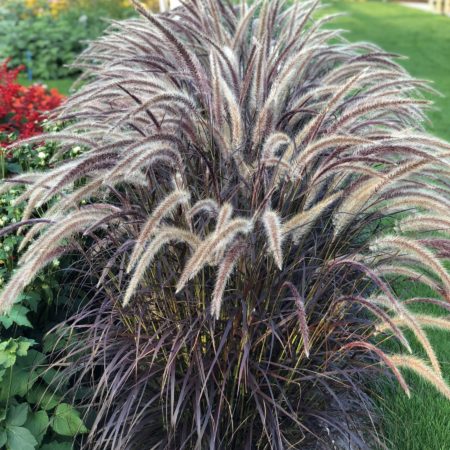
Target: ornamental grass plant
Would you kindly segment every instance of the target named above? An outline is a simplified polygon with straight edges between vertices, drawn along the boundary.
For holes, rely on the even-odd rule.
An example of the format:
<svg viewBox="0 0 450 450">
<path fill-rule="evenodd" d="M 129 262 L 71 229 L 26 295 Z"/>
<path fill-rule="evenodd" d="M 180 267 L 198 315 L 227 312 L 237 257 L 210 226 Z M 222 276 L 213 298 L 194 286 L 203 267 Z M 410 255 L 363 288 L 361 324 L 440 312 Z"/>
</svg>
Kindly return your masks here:
<svg viewBox="0 0 450 450">
<path fill-rule="evenodd" d="M 27 202 L 19 229 L 24 235 L 20 266 L 0 296 L 0 309 L 5 312 L 39 271 L 62 253 L 76 253 L 79 261 L 72 268 L 77 286 L 83 286 L 87 296 L 78 313 L 57 327 L 66 347 L 55 355 L 55 364 L 70 381 L 69 393 L 93 415 L 83 449 L 225 449 L 372 448 L 379 439 L 367 384 L 371 377 L 389 373 L 411 395 L 400 370 L 414 370 L 450 400 L 450 390 L 426 333 L 426 327 L 449 329 L 449 320 L 412 312 L 412 303 L 433 303 L 445 311 L 450 309 L 450 275 L 444 266 L 450 255 L 449 144 L 425 133 L 423 125 L 429 104 L 422 95 L 428 83 L 411 78 L 390 54 L 369 43 L 349 44 L 340 31 L 323 28 L 333 17 L 315 18 L 318 2 L 261 1 L 250 4 L 213 0 L 189 0 L 181 7 L 157 16 L 135 1 L 140 17 L 115 23 L 77 59 L 84 86 L 60 107 L 54 119 L 68 124 L 63 131 L 25 140 L 26 144 L 48 140 L 60 144 L 51 171 L 22 174 L 1 187 L 24 184 L 27 188 L 18 200 Z M 399 278 L 426 283 L 434 294 L 428 298 L 397 298 L 391 283 Z M 412 333 L 426 351 L 426 360 L 412 355 L 408 337 Z M 85 149 L 70 162 L 63 158 L 75 144 Z M 42 221 L 33 220 L 35 210 L 51 202 Z M 396 342 L 389 352 L 383 345 L 386 340 Z"/>
</svg>

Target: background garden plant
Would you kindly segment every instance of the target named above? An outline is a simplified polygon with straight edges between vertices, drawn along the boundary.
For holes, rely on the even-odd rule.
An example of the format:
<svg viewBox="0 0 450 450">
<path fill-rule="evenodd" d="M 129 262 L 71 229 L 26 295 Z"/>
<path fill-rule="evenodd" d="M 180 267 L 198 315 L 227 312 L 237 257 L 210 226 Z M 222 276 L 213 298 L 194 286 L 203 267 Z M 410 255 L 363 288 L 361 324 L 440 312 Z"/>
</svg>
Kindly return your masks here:
<svg viewBox="0 0 450 450">
<path fill-rule="evenodd" d="M 8 64 L 11 60 L 5 60 L 0 66 L 0 147 L 6 147 L 10 141 L 19 138 L 26 138 L 42 132 L 42 123 L 45 117 L 45 113 L 59 106 L 64 97 L 55 89 L 48 90 L 45 86 L 37 84 L 27 87 L 20 84 L 17 80 L 18 75 L 24 68 L 20 66 L 14 69 L 8 68 Z M 6 175 L 3 171 L 2 178 Z"/>
<path fill-rule="evenodd" d="M 66 367 L 65 378 L 71 380 L 70 395 L 91 387 L 85 399 L 96 413 L 86 445 L 95 448 L 193 448 L 296 448 L 314 443 L 329 449 L 330 440 L 362 447 L 371 445 L 376 436 L 361 425 L 361 414 L 371 417 L 371 404 L 364 391 L 369 376 L 388 366 L 409 396 L 410 391 L 398 368 L 412 368 L 449 398 L 450 393 L 424 327 L 450 328 L 447 320 L 412 313 L 410 303 L 432 303 L 448 311 L 450 278 L 443 264 L 448 257 L 448 163 L 450 145 L 423 132 L 421 125 L 426 104 L 420 93 L 427 84 L 413 79 L 385 53 L 371 44 L 349 44 L 340 37 L 340 31 L 321 28 L 330 18 L 313 20 L 317 2 L 287 6 L 277 1 L 237 6 L 214 0 L 190 3 L 166 15 L 154 16 L 137 3 L 142 18 L 118 23 L 79 58 L 87 84 L 59 110 L 58 119 L 72 122 L 62 131 L 44 138 L 61 144 L 54 159 L 63 158 L 75 143 L 85 149 L 75 161 L 61 162 L 51 171 L 17 176 L 13 184 L 26 183 L 23 227 L 30 226 L 21 245 L 30 244 L 14 277 L 3 292 L 0 303 L 6 311 L 31 279 L 58 254 L 79 249 L 78 279 L 89 293 L 90 302 L 60 327 L 62 333 L 78 336 L 61 351 L 58 365 Z M 422 280 L 434 291 L 432 298 L 399 300 L 389 285 L 397 276 Z M 410 329 L 427 352 L 427 361 L 403 352 L 411 349 L 403 329 Z M 47 223 L 29 222 L 37 208 L 45 207 Z M 383 352 L 383 340 L 398 340 L 398 352 Z"/>
<path fill-rule="evenodd" d="M 55 334 L 46 334 L 53 326 L 63 320 L 70 309 L 74 293 L 65 283 L 64 273 L 59 270 L 60 266 L 68 265 L 70 261 L 55 259 L 28 287 L 24 293 L 18 297 L 9 312 L 0 317 L 0 447 L 10 450 L 71 450 L 74 436 L 87 431 L 78 411 L 64 399 L 64 390 L 68 384 L 57 379 L 57 370 L 47 368 L 52 362 L 51 353 L 60 346 Z M 36 148 L 20 147 L 13 151 L 6 160 L 5 169 L 15 170 L 6 174 L 10 177 L 24 170 L 42 170 L 48 168 L 51 157 L 55 149 L 55 145 L 50 143 Z M 17 261 L 21 253 L 19 249 L 23 236 L 2 233 L 0 237 L 0 285 L 4 286 L 17 268 Z M 23 192 L 23 187 L 17 186 L 0 196 L 0 223 L 6 232 L 8 228 L 14 228 L 23 213 L 23 204 L 14 204 Z"/>
<path fill-rule="evenodd" d="M 11 450 L 71 450 L 74 436 L 87 431 L 78 411 L 70 404 L 64 402 L 62 392 L 67 383 L 55 384 L 57 371 L 48 369 L 56 340 L 55 334 L 46 334 L 49 329 L 64 318 L 70 309 L 69 298 L 73 298 L 73 291 L 70 296 L 62 274 L 59 270 L 60 260 L 56 259 L 40 274 L 16 300 L 9 312 L 0 317 L 0 448 Z M 50 91 L 39 85 L 24 87 L 16 80 L 20 69 L 10 70 L 4 61 L 0 71 L 0 124 L 1 178 L 13 177 L 26 171 L 41 171 L 49 168 L 51 158 L 56 148 L 55 144 L 49 143 L 36 146 L 21 146 L 13 150 L 5 149 L 11 142 L 47 131 L 57 131 L 61 126 L 45 124 L 45 112 L 60 104 L 63 97 L 54 90 Z M 0 286 L 4 286 L 16 269 L 22 235 L 8 234 L 8 229 L 13 229 L 22 216 L 24 204 L 15 202 L 24 191 L 23 186 L 16 186 L 0 195 L 0 224 L 3 229 L 0 235 Z M 62 267 L 69 263 L 63 259 Z"/>
<path fill-rule="evenodd" d="M 86 46 L 86 41 L 99 37 L 108 25 L 108 20 L 125 18 L 133 14 L 130 0 L 58 0 L 54 1 L 42 0 L 19 1 L 13 0 L 3 0 L 0 6 L 0 55 L 11 56 L 13 67 L 24 65 L 31 71 L 34 79 L 42 81 L 61 79 L 77 76 L 80 72 L 69 66 Z M 148 5 L 156 10 L 159 1 L 149 0 Z"/>
</svg>

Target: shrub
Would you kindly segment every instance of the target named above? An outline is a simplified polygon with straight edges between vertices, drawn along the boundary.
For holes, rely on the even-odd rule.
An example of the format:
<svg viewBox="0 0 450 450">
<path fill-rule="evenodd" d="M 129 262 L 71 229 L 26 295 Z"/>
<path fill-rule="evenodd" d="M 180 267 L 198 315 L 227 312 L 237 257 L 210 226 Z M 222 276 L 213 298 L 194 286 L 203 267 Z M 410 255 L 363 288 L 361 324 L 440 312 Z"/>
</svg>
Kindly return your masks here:
<svg viewBox="0 0 450 450">
<path fill-rule="evenodd" d="M 46 113 L 60 105 L 63 97 L 56 89 L 47 90 L 44 86 L 36 84 L 29 87 L 23 86 L 17 82 L 17 76 L 24 67 L 8 70 L 8 59 L 0 65 L 0 146 L 4 147 L 8 145 L 10 139 L 26 138 L 42 132 L 41 124 Z"/>
<path fill-rule="evenodd" d="M 27 65 L 32 71 L 34 78 L 43 80 L 64 78 L 76 73 L 68 66 L 85 47 L 82 41 L 97 37 L 107 25 L 96 17 L 86 17 L 80 21 L 81 14 L 74 12 L 69 12 L 56 18 L 49 15 L 12 20 L 5 20 L 1 22 L 0 31 L 0 54 L 11 55 L 13 66 L 22 65 Z M 30 62 L 27 55 L 31 58 Z"/>
<path fill-rule="evenodd" d="M 59 358 L 74 393 L 95 386 L 84 399 L 96 416 L 84 448 L 308 448 L 309 443 L 327 449 L 334 445 L 362 447 L 373 438 L 361 418 L 372 413 L 365 391 L 367 380 L 389 368 L 410 396 L 401 368 L 414 370 L 450 399 L 450 391 L 442 377 L 440 365 L 423 329 L 428 326 L 449 329 L 449 320 L 413 314 L 409 303 L 429 301 L 448 310 L 450 299 L 450 277 L 443 264 L 449 256 L 448 160 L 450 145 L 423 133 L 425 83 L 411 78 L 389 55 L 371 44 L 348 44 L 339 31 L 322 28 L 330 18 L 314 19 L 315 3 L 257 2 L 250 6 L 212 0 L 187 2 L 183 8 L 156 17 L 137 4 L 142 17 L 114 24 L 106 36 L 91 44 L 79 60 L 87 83 L 60 108 L 58 119 L 73 121 L 63 132 L 44 136 L 61 145 L 56 155 L 62 157 L 74 143 L 86 149 L 79 157 L 42 174 L 18 176 L 14 183 L 26 183 L 24 223 L 31 226 L 23 241 L 30 243 L 19 269 L 0 296 L 1 309 L 7 311 L 21 291 L 57 254 L 78 247 L 80 283 L 90 290 L 90 302 L 60 327 L 62 333 L 77 333 Z M 430 298 L 399 300 L 390 283 L 398 277 L 426 282 L 435 292 Z M 410 348 L 404 329 L 410 329 L 427 351 L 428 361 L 403 353 Z M 34 211 L 54 199 L 45 216 L 50 223 L 29 223 Z M 383 340 L 399 341 L 394 352 L 383 351 Z"/>
<path fill-rule="evenodd" d="M 96 38 L 103 32 L 108 25 L 105 19 L 115 19 L 129 17 L 132 12 L 130 1 L 114 0 L 80 0 L 76 1 L 36 1 L 12 3 L 4 14 L 0 8 L 0 55 L 10 55 L 14 66 L 25 65 L 32 70 L 34 79 L 43 80 L 51 80 L 75 76 L 80 72 L 70 67 L 76 57 L 86 46 L 86 41 Z M 149 0 L 148 5 L 155 10 L 157 1 Z"/>
</svg>

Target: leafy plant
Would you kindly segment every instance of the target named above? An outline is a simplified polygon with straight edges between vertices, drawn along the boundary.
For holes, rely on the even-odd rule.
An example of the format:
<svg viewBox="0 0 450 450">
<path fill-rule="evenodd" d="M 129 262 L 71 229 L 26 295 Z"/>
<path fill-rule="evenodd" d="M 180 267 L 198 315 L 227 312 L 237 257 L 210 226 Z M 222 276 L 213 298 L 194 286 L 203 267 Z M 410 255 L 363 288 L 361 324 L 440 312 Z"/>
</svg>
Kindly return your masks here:
<svg viewBox="0 0 450 450">
<path fill-rule="evenodd" d="M 10 55 L 14 66 L 24 65 L 31 70 L 34 78 L 38 80 L 51 80 L 75 76 L 79 71 L 70 66 L 76 57 L 86 46 L 86 41 L 96 38 L 104 31 L 108 24 L 105 20 L 129 17 L 133 12 L 130 0 L 79 0 L 75 1 L 46 1 L 12 2 L 3 14 L 0 8 L 0 55 Z M 156 11 L 159 6 L 158 1 L 148 0 L 147 5 Z"/>
<path fill-rule="evenodd" d="M 0 342 L 0 377 L 1 381 L 0 400 L 0 448 L 6 448 L 10 450 L 29 450 L 38 448 L 51 447 L 52 443 L 59 443 L 53 438 L 64 439 L 70 437 L 65 443 L 71 449 L 73 436 L 88 431 L 80 418 L 80 414 L 73 406 L 62 402 L 60 395 L 54 392 L 49 385 L 55 374 L 46 370 L 44 366 L 47 362 L 46 356 L 42 353 L 29 348 L 36 343 L 21 337 L 16 339 L 4 340 Z"/>
<path fill-rule="evenodd" d="M 63 290 L 60 286 L 63 280 L 62 274 L 57 272 L 60 262 L 56 258 L 49 268 L 42 272 L 17 300 L 8 313 L 0 316 L 0 448 L 12 450 L 42 449 L 55 450 L 59 448 L 67 450 L 72 448 L 73 436 L 85 432 L 86 428 L 81 421 L 79 412 L 63 401 L 61 392 L 68 387 L 68 382 L 57 378 L 58 372 L 47 368 L 50 363 L 49 354 L 61 345 L 54 334 L 45 335 L 52 325 L 61 320 L 61 307 L 64 302 Z M 47 167 L 55 149 L 55 145 L 49 144 L 35 148 L 28 146 L 20 147 L 12 151 L 5 167 L 10 177 L 25 170 L 37 170 Z M 24 236 L 13 234 L 7 235 L 3 233 L 0 238 L 0 286 L 6 282 L 17 267 L 17 260 L 20 253 L 19 248 Z M 17 204 L 17 200 L 24 190 L 19 186 L 0 195 L 0 224 L 7 229 L 15 227 L 23 212 L 23 203 Z M 57 130 L 58 126 L 46 126 L 47 130 Z"/>
<path fill-rule="evenodd" d="M 96 417 L 83 448 L 294 448 L 314 446 L 369 447 L 376 436 L 370 429 L 371 403 L 365 392 L 370 376 L 391 370 L 408 396 L 411 392 L 399 369 L 414 370 L 449 399 L 450 393 L 424 327 L 450 328 L 448 319 L 414 314 L 410 303 L 431 303 L 449 310 L 450 278 L 444 264 L 449 257 L 449 144 L 426 134 L 422 128 L 427 102 L 420 97 L 427 84 L 411 78 L 389 55 L 370 43 L 348 44 L 339 31 L 322 28 L 331 18 L 314 19 L 317 2 L 285 6 L 283 1 L 232 4 L 215 0 L 191 1 L 178 10 L 154 16 L 136 1 L 141 18 L 114 24 L 105 37 L 93 42 L 78 60 L 88 82 L 60 108 L 58 119 L 73 122 L 60 133 L 46 134 L 45 139 L 62 144 L 54 156 L 63 158 L 74 144 L 87 149 L 76 158 L 41 174 L 25 174 L 9 181 L 27 184 L 21 200 L 28 200 L 21 225 L 30 225 L 23 242 L 30 243 L 19 268 L 0 296 L 1 309 L 7 311 L 24 288 L 56 256 L 77 248 L 79 281 L 91 293 L 89 303 L 59 327 L 61 334 L 78 336 L 67 344 L 54 367 L 62 366 L 73 387 L 67 391 L 82 399 L 85 387 L 96 386 L 83 400 Z M 399 275 L 413 282 L 419 278 L 433 290 L 430 298 L 398 299 L 390 283 Z M 426 350 L 427 360 L 409 354 L 408 328 Z M 46 206 L 45 222 L 29 222 L 34 210 Z M 396 341 L 393 351 L 382 350 L 385 340 Z"/>
<path fill-rule="evenodd" d="M 11 141 L 19 137 L 24 138 L 29 137 L 42 132 L 41 124 L 44 119 L 44 114 L 60 105 L 63 97 L 57 90 L 53 89 L 49 91 L 43 86 L 38 84 L 28 87 L 23 86 L 17 82 L 17 76 L 24 67 L 19 67 L 15 69 L 8 69 L 8 59 L 0 65 L 0 147 L 6 147 Z M 1 178 L 5 176 L 4 170 Z"/>
<path fill-rule="evenodd" d="M 69 66 L 85 46 L 84 41 L 98 36 L 106 28 L 106 23 L 93 16 L 82 16 L 75 11 L 54 18 L 50 15 L 13 20 L 3 20 L 0 24 L 0 54 L 11 55 L 13 66 L 25 65 L 32 70 L 34 79 L 41 80 L 64 78 L 76 73 Z"/>
</svg>

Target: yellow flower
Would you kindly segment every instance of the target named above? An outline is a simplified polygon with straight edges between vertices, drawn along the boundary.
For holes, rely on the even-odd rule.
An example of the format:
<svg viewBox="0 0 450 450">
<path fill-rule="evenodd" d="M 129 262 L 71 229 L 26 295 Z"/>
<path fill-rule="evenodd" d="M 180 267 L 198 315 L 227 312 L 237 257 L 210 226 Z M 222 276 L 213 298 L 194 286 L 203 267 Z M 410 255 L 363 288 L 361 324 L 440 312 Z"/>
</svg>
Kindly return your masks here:
<svg viewBox="0 0 450 450">
<path fill-rule="evenodd" d="M 25 0 L 25 6 L 29 13 L 30 14 L 34 16 L 39 16 L 45 13 L 47 6 L 47 0 Z"/>
<path fill-rule="evenodd" d="M 53 16 L 57 16 L 62 12 L 68 9 L 70 5 L 69 4 L 68 0 L 51 0 L 50 3 L 50 11 L 52 15 Z"/>
<path fill-rule="evenodd" d="M 141 2 L 147 6 L 151 11 L 155 12 L 159 11 L 159 7 L 160 3 L 159 0 L 141 0 Z M 125 8 L 130 7 L 132 4 L 131 0 L 121 0 L 121 6 Z"/>
</svg>

